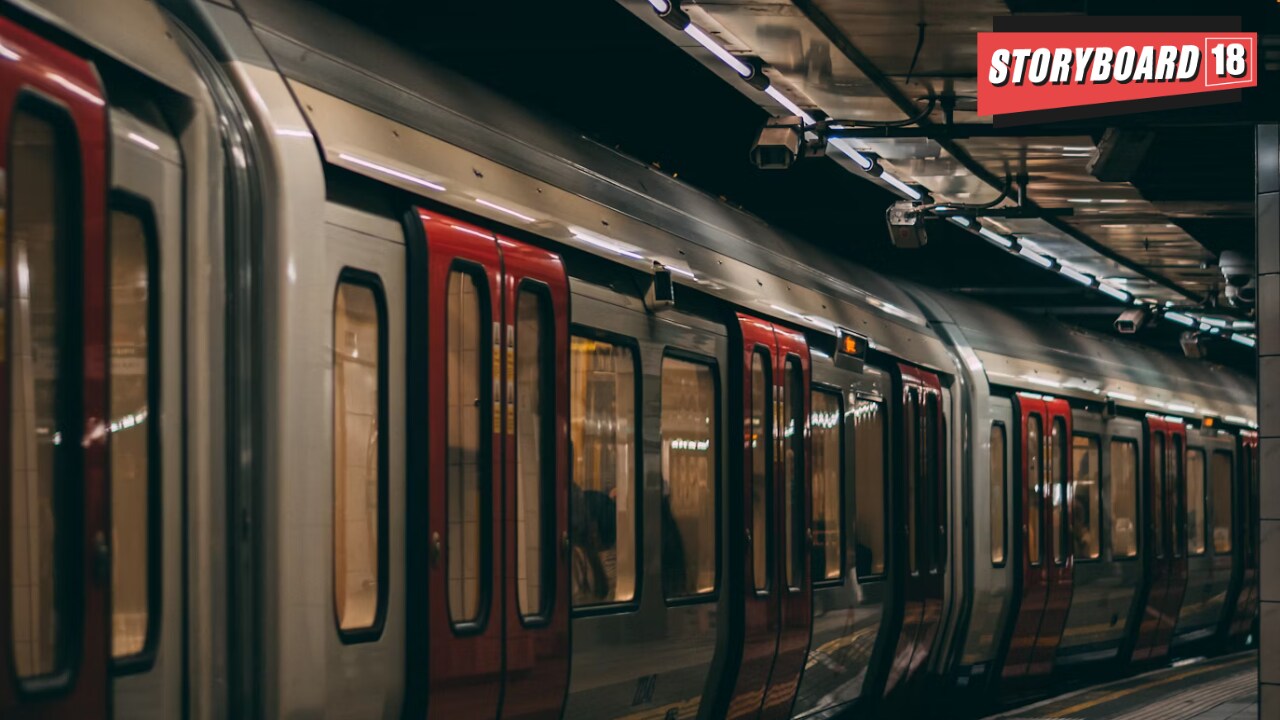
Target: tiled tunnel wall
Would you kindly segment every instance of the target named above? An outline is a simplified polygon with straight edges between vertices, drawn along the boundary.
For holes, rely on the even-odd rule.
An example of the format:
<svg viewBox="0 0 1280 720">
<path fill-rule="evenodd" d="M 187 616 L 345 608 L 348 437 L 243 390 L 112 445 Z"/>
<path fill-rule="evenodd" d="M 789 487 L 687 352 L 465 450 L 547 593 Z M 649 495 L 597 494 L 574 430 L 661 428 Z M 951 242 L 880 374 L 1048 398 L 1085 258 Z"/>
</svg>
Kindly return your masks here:
<svg viewBox="0 0 1280 720">
<path fill-rule="evenodd" d="M 1280 718 L 1280 483 L 1274 482 L 1280 466 L 1280 125 L 1270 124 L 1257 126 L 1256 147 L 1257 195 L 1256 210 L 1259 339 L 1258 390 L 1260 433 L 1259 509 L 1260 555 L 1260 626 L 1259 693 L 1261 718 Z"/>
</svg>

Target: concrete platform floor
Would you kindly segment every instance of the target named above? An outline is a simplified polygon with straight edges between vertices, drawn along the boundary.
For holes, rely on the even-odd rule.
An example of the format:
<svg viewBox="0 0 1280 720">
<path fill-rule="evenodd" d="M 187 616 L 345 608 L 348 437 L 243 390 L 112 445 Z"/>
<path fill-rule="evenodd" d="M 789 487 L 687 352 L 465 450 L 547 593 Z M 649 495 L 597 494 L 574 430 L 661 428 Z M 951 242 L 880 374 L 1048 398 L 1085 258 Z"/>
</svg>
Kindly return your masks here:
<svg viewBox="0 0 1280 720">
<path fill-rule="evenodd" d="M 1173 666 L 1069 693 L 1020 708 L 991 716 L 986 720 L 1254 720 L 1259 718 L 1257 687 L 1257 652 L 1250 651 L 1213 658 L 1182 661 Z"/>
</svg>

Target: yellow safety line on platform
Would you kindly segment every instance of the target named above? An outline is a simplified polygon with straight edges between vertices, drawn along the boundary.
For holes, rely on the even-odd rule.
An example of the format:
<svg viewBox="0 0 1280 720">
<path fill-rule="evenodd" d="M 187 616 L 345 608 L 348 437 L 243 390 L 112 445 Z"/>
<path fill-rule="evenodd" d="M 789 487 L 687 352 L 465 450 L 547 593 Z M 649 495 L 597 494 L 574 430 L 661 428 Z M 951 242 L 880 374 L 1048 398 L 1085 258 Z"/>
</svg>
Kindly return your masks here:
<svg viewBox="0 0 1280 720">
<path fill-rule="evenodd" d="M 1069 716 L 1075 713 L 1148 689 L 1156 687 L 1200 674 L 1227 668 L 1249 662 L 1257 662 L 1256 657 L 1246 657 L 1218 665 L 1212 665 L 1198 668 L 1140 685 L 1116 691 L 1088 701 L 1054 712 L 1052 716 L 1057 717 Z"/>
</svg>

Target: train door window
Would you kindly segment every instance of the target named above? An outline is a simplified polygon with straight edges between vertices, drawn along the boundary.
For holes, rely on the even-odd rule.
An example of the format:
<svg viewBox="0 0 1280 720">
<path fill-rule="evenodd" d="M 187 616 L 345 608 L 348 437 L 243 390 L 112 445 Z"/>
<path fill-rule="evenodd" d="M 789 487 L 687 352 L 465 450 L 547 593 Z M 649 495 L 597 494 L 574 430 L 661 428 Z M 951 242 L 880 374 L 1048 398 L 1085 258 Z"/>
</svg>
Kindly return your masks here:
<svg viewBox="0 0 1280 720">
<path fill-rule="evenodd" d="M 547 533 L 552 529 L 548 509 L 550 496 L 554 491 L 554 410 L 550 408 L 554 402 L 553 343 L 547 340 L 551 330 L 550 303 L 544 285 L 525 284 L 517 291 L 516 306 L 515 364 L 516 456 L 516 516 L 517 606 L 522 618 L 542 616 L 552 600 L 554 583 L 545 576 L 554 567 L 547 559 L 547 553 L 553 549 L 554 541 Z"/>
<path fill-rule="evenodd" d="M 843 523 L 842 493 L 843 443 L 843 416 L 842 397 L 839 392 L 815 389 L 811 399 L 812 460 L 813 464 L 812 493 L 813 521 L 815 532 L 813 551 L 813 566 L 816 580 L 836 580 L 842 577 Z"/>
<path fill-rule="evenodd" d="M 919 528 L 921 535 L 921 548 L 927 555 L 921 559 L 921 567 L 934 572 L 941 572 L 945 558 L 945 533 L 943 529 L 941 509 L 944 489 L 941 479 L 944 474 L 940 461 L 942 454 L 939 444 L 941 415 L 939 409 L 939 395 L 935 392 L 923 393 L 920 445 L 920 482 L 917 489 L 920 493 L 919 504 L 922 509 L 922 521 Z"/>
<path fill-rule="evenodd" d="M 773 423 L 771 409 L 772 388 L 768 354 L 760 349 L 752 353 L 750 422 L 752 469 L 752 501 L 751 544 L 753 564 L 754 588 L 758 593 L 766 593 L 771 587 L 771 538 L 772 478 Z"/>
<path fill-rule="evenodd" d="M 1163 433 L 1154 434 L 1152 442 L 1152 455 L 1151 459 L 1153 483 L 1152 517 L 1154 540 L 1156 545 L 1155 554 L 1157 558 L 1163 558 L 1165 554 L 1165 547 L 1167 543 L 1164 532 L 1164 509 L 1166 505 L 1165 496 L 1165 442 Z"/>
<path fill-rule="evenodd" d="M 991 563 L 997 566 L 1004 564 L 1007 527 L 1006 510 L 1006 488 L 1007 478 L 1006 455 L 1006 430 L 1003 423 L 993 422 L 990 431 L 990 461 L 989 472 L 990 494 L 989 511 L 991 538 Z"/>
<path fill-rule="evenodd" d="M 1232 458 L 1229 452 L 1217 451 L 1212 454 L 1210 480 L 1210 510 L 1212 514 L 1209 526 L 1211 532 L 1214 552 L 1218 554 L 1230 553 L 1233 545 L 1232 482 Z"/>
<path fill-rule="evenodd" d="M 1052 525 L 1052 547 L 1054 563 L 1060 565 L 1064 563 L 1069 549 L 1068 528 L 1066 520 L 1067 485 L 1069 480 L 1067 470 L 1067 439 L 1064 419 L 1055 417 L 1051 427 L 1049 448 L 1050 456 L 1047 466 L 1051 474 L 1048 485 Z"/>
<path fill-rule="evenodd" d="M 573 592 L 575 605 L 633 601 L 636 591 L 637 545 L 637 488 L 635 482 L 638 447 L 636 441 L 636 355 L 630 347 L 575 335 L 570 348 L 571 417 L 570 426 L 573 454 L 572 531 L 574 535 Z"/>
<path fill-rule="evenodd" d="M 855 566 L 859 580 L 881 577 L 885 574 L 885 551 L 888 527 L 886 502 L 887 468 L 885 457 L 887 438 L 885 431 L 885 410 L 882 402 L 870 399 L 855 398 L 852 411 L 855 506 Z"/>
<path fill-rule="evenodd" d="M 375 278 L 345 271 L 335 294 L 333 318 L 334 443 L 333 447 L 334 497 L 333 517 L 335 610 L 339 629 L 344 633 L 374 627 L 385 596 L 386 536 L 385 415 L 386 411 L 385 304 Z"/>
<path fill-rule="evenodd" d="M 661 452 L 663 484 L 661 513 L 664 590 L 667 598 L 676 599 L 712 594 L 716 590 L 718 544 L 717 481 L 718 395 L 714 368 L 707 364 L 668 356 L 663 359 L 661 399 Z"/>
<path fill-rule="evenodd" d="M 904 406 L 904 427 L 906 431 L 903 440 L 906 447 L 904 475 L 907 481 L 906 494 L 907 507 L 906 512 L 908 544 L 908 570 L 913 574 L 917 573 L 919 568 L 919 546 L 917 537 L 920 525 L 919 510 L 919 499 L 917 495 L 919 466 L 920 462 L 918 392 L 912 388 L 907 395 L 907 400 Z"/>
<path fill-rule="evenodd" d="M 1185 537 L 1185 517 L 1184 513 L 1186 488 L 1184 471 L 1185 453 L 1183 443 L 1183 436 L 1179 434 L 1172 434 L 1171 438 L 1173 467 L 1169 468 L 1167 482 L 1172 488 L 1171 536 L 1173 544 L 1172 551 L 1174 557 L 1181 557 L 1186 546 Z"/>
<path fill-rule="evenodd" d="M 112 657 L 117 660 L 139 655 L 145 651 L 157 608 L 151 607 L 158 594 L 157 557 L 154 530 L 158 517 L 158 490 L 152 461 L 154 424 L 151 420 L 152 372 L 151 354 L 154 313 L 152 304 L 150 252 L 154 245 L 154 229 L 149 206 L 137 202 L 138 210 L 112 209 L 110 219 L 109 261 L 110 267 L 110 455 L 112 546 Z"/>
<path fill-rule="evenodd" d="M 487 356 L 481 284 L 473 273 L 455 269 L 450 272 L 447 287 L 446 331 L 447 459 L 446 488 L 448 525 L 447 562 L 450 620 L 458 624 L 479 621 L 488 597 L 485 568 L 489 567 L 489 543 L 482 540 L 487 510 L 491 507 L 489 473 L 490 456 L 486 417 L 481 406 L 489 365 Z"/>
<path fill-rule="evenodd" d="M 780 443 L 783 454 L 783 478 L 785 529 L 785 576 L 789 589 L 799 589 L 804 583 L 806 552 L 805 492 L 806 488 L 804 468 L 805 452 L 804 379 L 798 359 L 789 356 L 785 362 L 782 410 L 780 424 Z"/>
<path fill-rule="evenodd" d="M 1101 489 L 1099 471 L 1099 441 L 1096 437 L 1078 434 L 1073 437 L 1073 465 L 1074 475 L 1071 492 L 1074 560 L 1095 560 L 1100 556 L 1102 524 Z"/>
<path fill-rule="evenodd" d="M 1026 438 L 1026 465 L 1025 492 L 1028 500 L 1025 515 L 1030 565 L 1037 566 L 1042 563 L 1044 555 L 1044 544 L 1041 528 L 1043 513 L 1043 467 L 1042 456 L 1043 448 L 1041 422 L 1039 415 L 1029 415 L 1027 419 Z"/>
<path fill-rule="evenodd" d="M 1109 445 L 1109 462 L 1108 505 L 1111 511 L 1112 523 L 1110 532 L 1112 556 L 1116 558 L 1129 558 L 1138 555 L 1139 532 L 1137 508 L 1137 490 L 1138 450 L 1136 441 L 1112 439 Z"/>
<path fill-rule="evenodd" d="M 1186 474 L 1186 505 L 1187 549 L 1188 555 L 1202 555 L 1205 551 L 1206 518 L 1205 513 L 1205 454 L 1202 449 L 1187 448 L 1185 468 Z"/>
<path fill-rule="evenodd" d="M 71 465 L 65 455 L 75 443 L 64 445 L 63 434 L 80 426 L 74 417 L 74 384 L 66 381 L 75 375 L 73 309 L 67 301 L 75 281 L 65 260 L 74 256 L 75 218 L 71 193 L 81 187 L 70 159 L 75 137 L 42 115 L 19 109 L 12 116 L 10 131 L 9 222 L 4 323 L 7 345 L 9 416 L 9 487 L 11 534 L 9 540 L 11 583 L 9 588 L 13 639 L 12 656 L 16 675 L 22 679 L 53 675 L 68 668 L 67 646 L 75 630 L 69 623 L 75 601 L 68 553 L 74 534 L 70 514 Z"/>
</svg>

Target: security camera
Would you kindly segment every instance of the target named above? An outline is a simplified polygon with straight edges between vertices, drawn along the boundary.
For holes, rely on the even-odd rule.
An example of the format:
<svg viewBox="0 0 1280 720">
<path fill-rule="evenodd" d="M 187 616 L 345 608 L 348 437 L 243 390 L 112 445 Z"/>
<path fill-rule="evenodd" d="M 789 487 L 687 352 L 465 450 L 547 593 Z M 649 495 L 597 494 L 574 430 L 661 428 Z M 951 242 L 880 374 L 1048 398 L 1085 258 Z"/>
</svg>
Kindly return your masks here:
<svg viewBox="0 0 1280 720">
<path fill-rule="evenodd" d="M 1228 303 L 1234 307 L 1252 307 L 1256 301 L 1256 280 L 1253 261 L 1244 254 L 1230 249 L 1222 252 L 1219 258 L 1219 267 L 1226 281 L 1224 295 Z"/>
<path fill-rule="evenodd" d="M 762 130 L 751 148 L 750 155 L 751 162 L 760 170 L 786 170 L 802 155 L 802 119 L 796 116 L 770 119 Z"/>
<path fill-rule="evenodd" d="M 909 249 L 917 249 L 927 244 L 927 235 L 924 223 L 925 219 L 921 204 L 904 201 L 898 201 L 889 206 L 886 212 L 886 221 L 888 226 L 891 242 L 894 247 Z"/>
<path fill-rule="evenodd" d="M 1117 331 L 1123 334 L 1134 334 L 1146 326 L 1150 319 L 1151 314 L 1149 309 L 1145 307 L 1127 309 L 1120 314 L 1114 322 L 1114 325 Z"/>
</svg>

